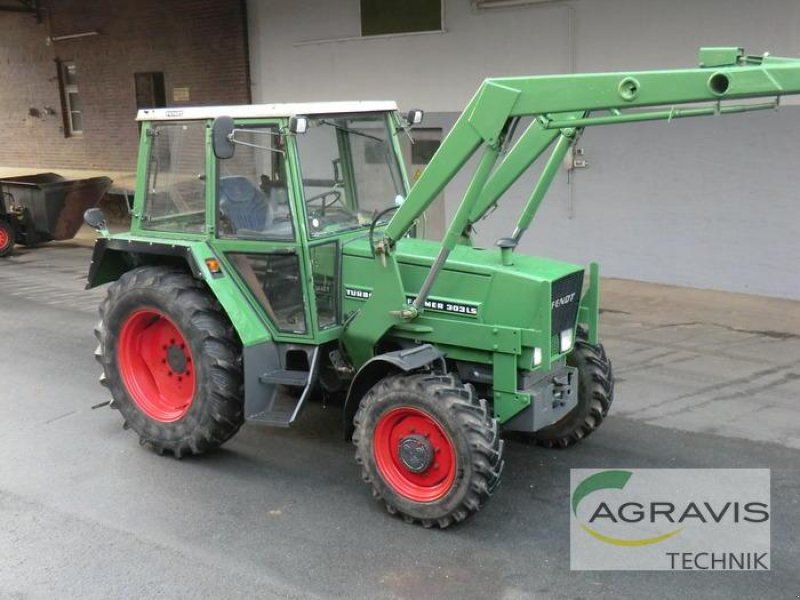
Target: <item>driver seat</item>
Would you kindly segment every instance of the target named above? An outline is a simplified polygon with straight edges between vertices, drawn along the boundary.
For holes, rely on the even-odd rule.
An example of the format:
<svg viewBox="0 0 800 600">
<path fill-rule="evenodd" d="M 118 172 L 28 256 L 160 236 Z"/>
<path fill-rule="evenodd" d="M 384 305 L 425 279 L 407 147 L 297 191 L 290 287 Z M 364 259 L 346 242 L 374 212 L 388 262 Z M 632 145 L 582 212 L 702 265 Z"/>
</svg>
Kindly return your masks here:
<svg viewBox="0 0 800 600">
<path fill-rule="evenodd" d="M 266 195 L 244 176 L 225 176 L 220 178 L 220 201 L 219 205 L 222 215 L 226 217 L 234 229 L 233 234 L 242 230 L 256 232 L 263 232 L 272 226 L 274 215 L 274 208 Z"/>
</svg>

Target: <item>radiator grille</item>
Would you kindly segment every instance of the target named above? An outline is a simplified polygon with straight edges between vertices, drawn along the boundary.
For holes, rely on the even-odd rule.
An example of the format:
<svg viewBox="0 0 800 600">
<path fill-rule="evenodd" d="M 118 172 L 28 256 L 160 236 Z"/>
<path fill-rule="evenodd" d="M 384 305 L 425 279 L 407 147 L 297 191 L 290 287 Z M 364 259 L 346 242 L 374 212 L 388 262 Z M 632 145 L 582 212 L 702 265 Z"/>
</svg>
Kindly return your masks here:
<svg viewBox="0 0 800 600">
<path fill-rule="evenodd" d="M 584 271 L 578 271 L 562 278 L 552 283 L 551 312 L 551 331 L 556 341 L 554 348 L 558 348 L 557 341 L 559 333 L 563 330 L 573 327 L 577 318 L 581 295 Z"/>
</svg>

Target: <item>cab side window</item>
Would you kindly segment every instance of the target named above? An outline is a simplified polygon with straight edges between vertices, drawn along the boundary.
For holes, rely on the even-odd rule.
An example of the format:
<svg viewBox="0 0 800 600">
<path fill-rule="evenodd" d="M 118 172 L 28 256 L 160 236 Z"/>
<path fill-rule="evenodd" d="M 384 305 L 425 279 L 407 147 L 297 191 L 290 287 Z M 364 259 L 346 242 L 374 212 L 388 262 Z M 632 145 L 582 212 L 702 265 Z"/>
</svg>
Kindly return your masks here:
<svg viewBox="0 0 800 600">
<path fill-rule="evenodd" d="M 232 158 L 218 161 L 217 206 L 219 237 L 245 239 L 294 240 L 294 230 L 285 172 L 284 147 L 276 126 L 261 126 L 238 129 L 235 133 L 236 140 L 240 141 Z"/>
<path fill-rule="evenodd" d="M 147 178 L 147 186 L 141 219 L 142 229 L 178 232 L 204 232 L 205 225 L 205 121 L 185 121 L 153 125 L 149 131 L 151 139 Z"/>
<path fill-rule="evenodd" d="M 299 257 L 292 251 L 277 251 L 263 254 L 228 253 L 227 256 L 237 271 L 278 329 L 285 332 L 302 334 L 306 332 L 305 307 L 300 276 Z"/>
</svg>

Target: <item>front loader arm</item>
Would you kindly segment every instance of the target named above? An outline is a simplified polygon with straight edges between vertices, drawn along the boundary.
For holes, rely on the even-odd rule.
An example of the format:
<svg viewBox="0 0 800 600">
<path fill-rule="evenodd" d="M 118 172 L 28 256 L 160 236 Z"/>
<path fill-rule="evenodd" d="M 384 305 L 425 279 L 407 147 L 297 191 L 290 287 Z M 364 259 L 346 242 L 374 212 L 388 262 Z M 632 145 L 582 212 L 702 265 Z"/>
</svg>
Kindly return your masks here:
<svg viewBox="0 0 800 600">
<path fill-rule="evenodd" d="M 497 78 L 484 81 L 384 231 L 383 238 L 376 245 L 376 255 L 386 276 L 387 288 L 372 296 L 349 324 L 343 336 L 343 343 L 357 367 L 372 356 L 372 349 L 391 327 L 418 314 L 450 252 L 469 232 L 470 226 L 484 215 L 531 164 L 558 138 L 562 141 L 555 151 L 564 153 L 570 145 L 563 137 L 573 138 L 585 126 L 722 114 L 778 107 L 780 95 L 800 94 L 800 60 L 762 56 L 746 56 L 741 48 L 701 48 L 699 68 L 676 70 Z M 443 238 L 441 250 L 413 304 L 407 306 L 397 263 L 392 254 L 396 242 L 403 237 L 439 194 L 482 145 L 485 149 L 465 194 Z M 532 117 L 533 123 L 495 169 L 511 118 Z M 534 191 L 518 224 L 527 227 L 547 188 L 548 180 L 542 180 Z M 772 103 L 723 105 L 722 101 L 772 97 Z M 679 108 L 694 103 L 713 103 L 709 106 Z M 640 110 L 652 107 L 663 107 L 659 110 Z"/>
<path fill-rule="evenodd" d="M 622 113 L 626 110 L 656 106 L 671 106 L 713 101 L 780 96 L 800 93 L 800 59 L 745 56 L 741 49 L 707 48 L 700 51 L 701 67 L 683 70 L 582 74 L 487 79 L 468 105 L 385 230 L 385 239 L 390 245 L 402 237 L 482 144 L 497 145 L 507 120 L 513 117 L 533 117 L 537 119 L 530 127 L 546 132 L 593 111 L 609 111 L 613 118 L 604 122 L 578 121 L 581 126 L 671 118 L 709 115 L 720 111 L 705 109 L 700 113 L 687 115 L 675 110 L 654 114 Z M 533 161 L 548 145 L 533 144 Z M 549 135 L 543 133 L 540 138 L 545 141 Z M 487 197 L 496 195 L 487 190 Z"/>
<path fill-rule="evenodd" d="M 482 85 L 446 137 L 420 177 L 416 182 L 402 206 L 398 209 L 384 231 L 384 239 L 391 244 L 406 234 L 416 221 L 444 188 L 474 154 L 481 145 L 498 148 L 502 132 L 519 94 L 517 90 L 494 84 L 491 80 L 487 80 Z"/>
</svg>

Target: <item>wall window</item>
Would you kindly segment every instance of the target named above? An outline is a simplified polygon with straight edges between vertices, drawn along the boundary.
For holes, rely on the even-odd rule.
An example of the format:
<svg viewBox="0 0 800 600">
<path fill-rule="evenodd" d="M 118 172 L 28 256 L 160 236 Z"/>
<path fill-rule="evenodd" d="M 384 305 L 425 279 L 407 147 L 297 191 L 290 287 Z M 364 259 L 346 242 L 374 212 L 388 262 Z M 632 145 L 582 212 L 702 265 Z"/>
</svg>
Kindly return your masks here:
<svg viewBox="0 0 800 600">
<path fill-rule="evenodd" d="M 166 107 L 166 100 L 164 76 L 163 72 L 143 72 L 134 74 L 135 91 L 136 103 L 137 109 L 144 109 L 161 108 Z"/>
<path fill-rule="evenodd" d="M 59 63 L 59 81 L 61 88 L 62 103 L 64 112 L 64 127 L 66 136 L 83 133 L 83 110 L 81 97 L 79 92 L 77 68 L 74 61 L 65 61 Z"/>
<path fill-rule="evenodd" d="M 442 0 L 361 0 L 361 36 L 370 36 L 391 34 L 436 31 L 442 30 Z"/>
<path fill-rule="evenodd" d="M 431 132 L 438 137 L 431 139 L 425 139 L 420 136 L 416 136 L 418 129 L 415 133 L 415 138 L 411 148 L 411 163 L 415 165 L 427 165 L 431 160 L 441 145 L 441 130 L 424 130 L 426 133 Z"/>
<path fill-rule="evenodd" d="M 549 3 L 554 0 L 473 0 L 473 5 L 478 9 L 484 9 L 505 8 L 536 4 Z"/>
</svg>

